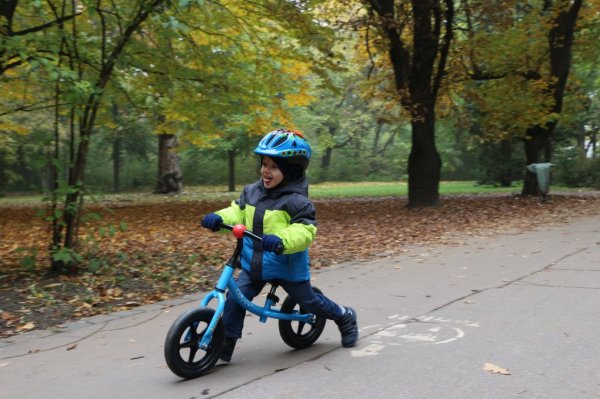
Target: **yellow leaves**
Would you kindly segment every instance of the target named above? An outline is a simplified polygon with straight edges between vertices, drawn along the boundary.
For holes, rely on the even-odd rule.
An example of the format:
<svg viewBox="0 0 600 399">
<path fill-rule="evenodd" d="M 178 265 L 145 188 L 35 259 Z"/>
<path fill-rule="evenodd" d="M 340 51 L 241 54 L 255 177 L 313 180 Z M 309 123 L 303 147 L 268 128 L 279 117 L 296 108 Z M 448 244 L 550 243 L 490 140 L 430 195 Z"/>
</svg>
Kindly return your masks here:
<svg viewBox="0 0 600 399">
<path fill-rule="evenodd" d="M 29 331 L 35 329 L 36 327 L 35 323 L 31 322 L 30 322 L 23 325 L 17 326 L 16 330 L 19 332 Z"/>
<path fill-rule="evenodd" d="M 529 80 L 518 75 L 497 80 L 482 82 L 475 89 L 465 91 L 469 100 L 482 112 L 479 121 L 485 139 L 501 138 L 510 135 L 517 134 L 522 135 L 528 127 L 543 124 L 557 117 L 548 112 L 553 100 L 548 90 L 549 81 L 545 79 Z"/>
<path fill-rule="evenodd" d="M 155 133 L 158 134 L 170 134 L 175 135 L 178 133 L 179 129 L 176 123 L 170 122 L 166 122 L 158 124 L 155 128 Z"/>
<path fill-rule="evenodd" d="M 212 140 L 223 136 L 224 133 L 220 130 L 213 130 L 208 126 L 204 125 L 203 134 L 199 134 L 195 131 L 189 130 L 184 131 L 181 136 L 182 140 L 193 145 L 204 148 L 213 148 Z"/>
<path fill-rule="evenodd" d="M 301 84 L 299 93 L 287 93 L 285 96 L 288 106 L 293 107 L 298 107 L 307 106 L 315 100 L 315 97 L 309 93 L 310 87 L 308 81 L 301 82 Z"/>
<path fill-rule="evenodd" d="M 122 299 L 123 292 L 122 289 L 118 288 L 110 288 L 106 289 L 101 292 L 101 297 L 104 299 Z"/>
<path fill-rule="evenodd" d="M 272 122 L 267 114 L 265 113 L 256 112 L 249 128 L 250 131 L 265 132 L 269 131 L 272 127 Z"/>
<path fill-rule="evenodd" d="M 577 23 L 578 27 L 584 27 L 589 24 L 593 24 L 597 19 L 599 15 L 598 11 L 600 8 L 600 0 L 589 0 L 584 2 L 581 9 L 579 13 L 579 19 Z"/>
<path fill-rule="evenodd" d="M 495 374 L 507 375 L 511 375 L 510 371 L 509 370 L 496 365 L 488 362 L 487 361 L 484 365 L 483 370 L 488 371 Z"/>
<path fill-rule="evenodd" d="M 271 116 L 272 123 L 276 126 L 283 126 L 289 129 L 295 130 L 295 127 L 292 122 L 290 113 L 282 107 L 277 107 L 272 111 Z"/>
<path fill-rule="evenodd" d="M 281 72 L 291 75 L 294 77 L 307 77 L 310 73 L 310 65 L 306 63 L 295 61 L 289 62 L 282 66 Z"/>
<path fill-rule="evenodd" d="M 301 107 L 309 105 L 315 100 L 314 96 L 310 94 L 311 86 L 310 79 L 311 73 L 309 64 L 300 62 L 294 62 L 293 64 L 282 67 L 282 72 L 290 75 L 289 79 L 296 82 L 300 82 L 298 89 L 298 92 L 288 92 L 284 96 L 288 106 L 293 107 Z"/>
<path fill-rule="evenodd" d="M 305 92 L 303 93 L 293 94 L 293 93 L 285 95 L 286 100 L 288 104 L 289 105 L 295 107 L 307 106 L 315 100 L 315 97 Z"/>
<path fill-rule="evenodd" d="M 193 39 L 194 43 L 201 46 L 208 46 L 212 44 L 214 40 L 214 36 L 210 36 L 203 32 L 199 31 L 192 31 L 189 35 L 191 39 Z"/>
<path fill-rule="evenodd" d="M 1 311 L 0 314 L 0 321 L 8 327 L 14 327 L 17 332 L 23 332 L 30 331 L 36 328 L 36 324 L 33 322 L 23 322 L 22 317 L 13 313 L 5 311 Z"/>
<path fill-rule="evenodd" d="M 273 106 L 269 107 L 260 105 L 255 105 L 251 107 L 252 111 L 252 116 L 247 127 L 247 131 L 262 134 L 275 128 L 286 127 L 284 128 L 295 129 L 291 116 L 287 110 L 282 107 L 279 100 L 273 100 Z"/>
<path fill-rule="evenodd" d="M 215 112 L 208 105 L 204 106 L 203 103 L 210 101 L 200 93 L 195 93 L 195 95 L 189 96 L 180 93 L 172 98 L 162 100 L 159 112 L 162 117 L 155 127 L 155 134 L 171 134 L 176 135 L 182 140 L 182 144 L 190 144 L 201 147 L 208 147 L 212 146 L 211 141 L 223 135 L 223 130 L 217 127 L 214 122 L 211 112 Z"/>
<path fill-rule="evenodd" d="M 31 132 L 31 128 L 30 127 L 7 119 L 3 119 L 1 120 L 0 121 L 0 131 L 14 132 L 15 133 L 23 135 L 29 134 Z"/>
<path fill-rule="evenodd" d="M 220 27 L 219 31 L 217 32 L 194 31 L 190 33 L 190 37 L 196 45 L 205 47 L 220 48 L 222 49 L 237 45 L 233 39 L 235 37 L 240 34 L 240 30 L 232 27 L 226 28 Z"/>
</svg>

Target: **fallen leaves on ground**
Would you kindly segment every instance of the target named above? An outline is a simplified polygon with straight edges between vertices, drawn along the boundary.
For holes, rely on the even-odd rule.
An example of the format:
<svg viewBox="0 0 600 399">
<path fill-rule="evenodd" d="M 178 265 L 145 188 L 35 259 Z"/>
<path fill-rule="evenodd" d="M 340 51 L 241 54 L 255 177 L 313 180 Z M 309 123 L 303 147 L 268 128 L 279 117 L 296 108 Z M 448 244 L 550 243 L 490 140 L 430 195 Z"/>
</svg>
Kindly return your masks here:
<svg viewBox="0 0 600 399">
<path fill-rule="evenodd" d="M 510 371 L 509 370 L 496 365 L 491 363 L 486 362 L 484 365 L 483 370 L 488 371 L 495 374 L 507 375 L 511 375 Z"/>
<path fill-rule="evenodd" d="M 0 208 L 2 227 L 0 234 L 0 337 L 36 329 L 47 328 L 74 319 L 131 308 L 172 298 L 212 287 L 218 274 L 234 247 L 234 238 L 228 234 L 216 234 L 199 227 L 199 221 L 205 214 L 227 206 L 229 201 L 199 201 L 136 204 L 126 203 L 112 203 L 110 209 L 96 205 L 90 206 L 90 212 L 102 213 L 102 219 L 90 218 L 80 231 L 81 238 L 95 233 L 97 238 L 84 246 L 88 259 L 95 259 L 95 270 L 83 271 L 76 275 L 55 275 L 48 273 L 48 254 L 46 249 L 50 239 L 48 227 L 36 213 L 37 209 L 22 206 Z M 454 196 L 443 198 L 440 206 L 433 208 L 406 208 L 406 199 L 393 197 L 315 200 L 318 222 L 318 236 L 311 248 L 312 267 L 316 269 L 340 262 L 365 260 L 378 256 L 391 256 L 402 252 L 412 245 L 460 245 L 473 235 L 484 236 L 522 231 L 543 225 L 563 223 L 571 219 L 600 214 L 600 193 L 582 195 L 552 195 L 548 202 L 542 203 L 539 199 L 505 195 L 475 196 Z M 110 225 L 117 226 L 124 223 L 127 231 L 97 237 L 98 230 Z M 22 262 L 29 255 L 29 262 Z"/>
</svg>

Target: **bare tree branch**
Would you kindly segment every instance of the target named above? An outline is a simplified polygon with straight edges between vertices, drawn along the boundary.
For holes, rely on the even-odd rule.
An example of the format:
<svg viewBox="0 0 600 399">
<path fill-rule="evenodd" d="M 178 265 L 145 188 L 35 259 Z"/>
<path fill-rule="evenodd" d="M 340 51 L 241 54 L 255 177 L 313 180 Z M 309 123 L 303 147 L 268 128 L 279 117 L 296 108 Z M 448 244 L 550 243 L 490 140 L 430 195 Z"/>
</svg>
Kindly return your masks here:
<svg viewBox="0 0 600 399">
<path fill-rule="evenodd" d="M 11 32 L 10 36 L 22 36 L 41 31 L 60 24 L 73 19 L 82 14 L 80 13 L 76 13 L 71 15 L 63 17 L 57 18 L 56 20 L 34 27 L 15 32 Z"/>
</svg>

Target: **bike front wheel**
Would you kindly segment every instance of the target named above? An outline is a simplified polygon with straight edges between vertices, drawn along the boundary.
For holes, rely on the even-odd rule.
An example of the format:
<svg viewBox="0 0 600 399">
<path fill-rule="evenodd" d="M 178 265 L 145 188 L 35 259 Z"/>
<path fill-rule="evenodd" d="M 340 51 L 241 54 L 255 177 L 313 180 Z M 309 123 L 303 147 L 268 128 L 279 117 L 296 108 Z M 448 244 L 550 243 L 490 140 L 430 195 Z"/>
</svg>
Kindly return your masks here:
<svg viewBox="0 0 600 399">
<path fill-rule="evenodd" d="M 165 339 L 164 354 L 168 366 L 173 373 L 185 379 L 195 378 L 203 375 L 212 369 L 218 360 L 223 350 L 225 335 L 223 323 L 219 321 L 213 333 L 211 342 L 207 350 L 200 349 L 199 344 L 204 336 L 215 313 L 214 309 L 206 308 L 196 308 L 189 310 L 178 317 L 169 330 Z"/>
<path fill-rule="evenodd" d="M 285 320 L 279 320 L 279 329 L 280 335 L 284 342 L 289 346 L 296 349 L 303 349 L 312 345 L 320 336 L 326 324 L 326 318 L 321 316 L 315 316 L 315 322 L 312 324 L 295 321 Z M 292 313 L 296 311 L 301 314 L 307 314 L 308 312 L 298 305 L 297 301 L 288 295 L 282 304 L 280 311 L 286 313 Z M 318 293 L 322 293 L 317 287 L 312 287 Z"/>
</svg>

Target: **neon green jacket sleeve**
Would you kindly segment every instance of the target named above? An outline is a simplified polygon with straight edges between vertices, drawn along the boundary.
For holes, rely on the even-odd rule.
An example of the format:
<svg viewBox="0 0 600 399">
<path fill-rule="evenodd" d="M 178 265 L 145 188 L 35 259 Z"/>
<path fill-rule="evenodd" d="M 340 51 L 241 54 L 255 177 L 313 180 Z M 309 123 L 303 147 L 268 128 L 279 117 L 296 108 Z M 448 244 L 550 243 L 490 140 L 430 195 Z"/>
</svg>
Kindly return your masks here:
<svg viewBox="0 0 600 399">
<path fill-rule="evenodd" d="M 307 249 L 316 237 L 317 227 L 312 224 L 294 223 L 278 232 L 277 235 L 282 239 L 284 246 L 284 254 L 290 254 L 303 251 Z"/>
<path fill-rule="evenodd" d="M 233 225 L 240 224 L 245 224 L 244 212 L 236 201 L 232 201 L 231 205 L 214 213 L 222 217 L 225 224 Z"/>
</svg>

